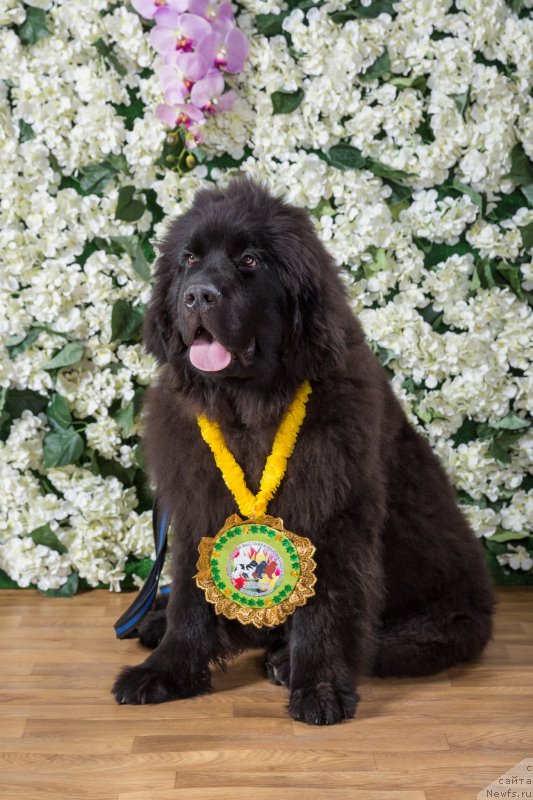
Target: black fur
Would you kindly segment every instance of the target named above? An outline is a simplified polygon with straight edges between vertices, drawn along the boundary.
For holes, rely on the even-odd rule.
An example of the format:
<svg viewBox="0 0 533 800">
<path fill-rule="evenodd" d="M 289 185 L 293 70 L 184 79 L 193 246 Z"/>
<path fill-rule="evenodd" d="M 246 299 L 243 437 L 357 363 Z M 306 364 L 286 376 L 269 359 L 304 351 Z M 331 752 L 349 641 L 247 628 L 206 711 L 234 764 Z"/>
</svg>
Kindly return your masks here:
<svg viewBox="0 0 533 800">
<path fill-rule="evenodd" d="M 381 675 L 427 675 L 478 656 L 491 635 L 493 592 L 480 547 L 458 507 L 449 480 L 426 441 L 409 424 L 348 305 L 340 278 L 306 215 L 248 181 L 235 180 L 225 189 L 199 192 L 192 210 L 172 223 L 160 250 L 156 283 L 145 326 L 145 344 L 165 367 L 148 397 L 145 448 L 160 500 L 171 509 L 175 522 L 172 590 L 166 615 L 157 609 L 141 628 L 141 642 L 156 649 L 141 666 L 123 670 L 112 689 L 119 703 L 159 702 L 199 694 L 209 689 L 209 663 L 221 664 L 247 646 L 265 646 L 269 679 L 289 687 L 289 715 L 310 724 L 331 724 L 355 715 L 357 678 L 366 671 Z M 200 537 L 214 534 L 237 508 L 197 427 L 198 411 L 219 422 L 232 452 L 243 467 L 250 489 L 255 492 L 281 416 L 304 378 L 313 384 L 307 415 L 285 477 L 268 510 L 283 519 L 288 529 L 311 538 L 316 547 L 317 575 L 316 596 L 278 628 L 258 630 L 216 615 L 194 582 Z M 236 356 L 223 372 L 205 373 L 191 366 L 188 349 L 200 324 Z M 212 286 L 217 302 L 192 312 L 183 301 L 189 286 Z"/>
</svg>

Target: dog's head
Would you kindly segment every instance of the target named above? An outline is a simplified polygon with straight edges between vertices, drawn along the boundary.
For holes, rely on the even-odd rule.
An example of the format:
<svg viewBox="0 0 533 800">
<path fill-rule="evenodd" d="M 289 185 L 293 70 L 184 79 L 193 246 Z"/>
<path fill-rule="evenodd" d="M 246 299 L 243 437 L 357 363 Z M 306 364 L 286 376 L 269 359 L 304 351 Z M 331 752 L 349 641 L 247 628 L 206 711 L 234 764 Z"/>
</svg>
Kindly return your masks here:
<svg viewBox="0 0 533 800">
<path fill-rule="evenodd" d="M 306 213 L 272 196 L 250 180 L 239 178 L 232 181 L 226 189 L 200 190 L 190 211 L 172 222 L 160 246 L 155 285 L 144 328 L 145 345 L 161 363 L 169 362 L 182 386 L 188 382 L 225 382 L 267 387 L 288 374 L 294 381 L 316 378 L 334 369 L 344 357 L 345 345 L 342 321 L 347 309 L 343 288 L 330 258 L 317 237 Z"/>
</svg>

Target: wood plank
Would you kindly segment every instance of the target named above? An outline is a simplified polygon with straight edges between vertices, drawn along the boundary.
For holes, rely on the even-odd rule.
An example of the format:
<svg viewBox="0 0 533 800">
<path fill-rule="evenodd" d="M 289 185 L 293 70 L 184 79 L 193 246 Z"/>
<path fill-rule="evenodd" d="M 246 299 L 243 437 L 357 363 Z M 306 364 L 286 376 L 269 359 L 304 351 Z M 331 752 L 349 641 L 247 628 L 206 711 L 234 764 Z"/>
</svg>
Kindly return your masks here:
<svg viewBox="0 0 533 800">
<path fill-rule="evenodd" d="M 68 785 L 68 779 L 64 779 L 62 782 L 53 784 L 48 786 L 44 785 L 42 786 L 36 785 L 31 788 L 31 800 L 72 800 L 73 795 Z M 20 783 L 10 784 L 2 781 L 2 800 L 29 800 L 29 796 L 28 787 Z M 84 790 L 78 791 L 77 797 L 89 800 L 116 800 L 118 795 L 106 793 L 102 790 L 90 790 L 86 787 Z"/>
<path fill-rule="evenodd" d="M 470 749 L 480 752 L 490 752 L 494 750 L 500 753 L 506 750 L 519 751 L 523 753 L 522 758 L 530 757 L 533 747 L 533 727 L 531 719 L 524 724 L 515 724 L 511 715 L 507 723 L 493 724 L 489 722 L 473 724 L 469 723 L 457 724 L 445 733 L 451 749 Z M 510 762 L 509 767 L 514 766 Z"/>
<path fill-rule="evenodd" d="M 426 800 L 426 794 L 422 791 L 397 791 L 393 790 L 379 791 L 363 791 L 355 789 L 333 788 L 306 789 L 305 800 L 323 800 L 327 797 L 333 800 Z M 186 788 L 171 790 L 166 790 L 158 793 L 157 800 L 235 800 L 236 791 L 233 785 L 226 786 L 223 781 L 215 781 L 211 785 L 204 788 L 196 789 Z M 276 785 L 272 788 L 253 786 L 252 800 L 280 800 L 280 791 L 285 787 L 277 785 L 276 776 L 270 775 L 271 782 Z M 154 796 L 149 792 L 127 792 L 119 794 L 118 800 L 154 800 Z"/>
<path fill-rule="evenodd" d="M 533 593 L 526 586 L 499 590 L 494 639 L 483 658 L 425 679 L 363 679 L 357 719 L 323 729 L 292 721 L 287 714 L 288 690 L 268 684 L 263 672 L 261 651 L 248 651 L 229 665 L 228 672 L 213 671 L 213 693 L 187 700 L 148 706 L 117 706 L 109 691 L 121 665 L 140 663 L 147 655 L 135 640 L 116 641 L 111 624 L 129 604 L 133 596 L 94 591 L 69 599 L 50 599 L 32 592 L 1 591 L 0 627 L 5 620 L 7 633 L 1 642 L 0 709 L 0 746 L 1 800 L 216 800 L 230 800 L 252 787 L 254 800 L 283 800 L 294 795 L 306 800 L 453 800 L 473 800 L 484 786 L 533 752 Z M 253 783 L 243 785 L 243 776 L 253 775 Z"/>
</svg>

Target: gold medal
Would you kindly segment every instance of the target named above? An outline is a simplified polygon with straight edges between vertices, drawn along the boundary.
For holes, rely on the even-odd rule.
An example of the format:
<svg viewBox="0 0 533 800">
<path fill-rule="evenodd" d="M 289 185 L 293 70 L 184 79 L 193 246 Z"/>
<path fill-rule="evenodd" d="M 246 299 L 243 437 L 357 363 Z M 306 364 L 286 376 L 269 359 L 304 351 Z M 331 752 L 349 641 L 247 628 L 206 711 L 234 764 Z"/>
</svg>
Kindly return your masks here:
<svg viewBox="0 0 533 800">
<path fill-rule="evenodd" d="M 312 388 L 306 381 L 300 388 L 282 420 L 275 437 L 273 447 L 265 465 L 258 494 L 254 496 L 246 485 L 243 472 L 228 449 L 219 425 L 200 415 L 198 421 L 203 438 L 212 450 L 216 463 L 243 516 L 234 515 L 228 518 L 223 527 L 214 538 L 203 537 L 199 545 L 198 572 L 195 577 L 197 586 L 204 590 L 207 601 L 214 605 L 216 613 L 258 627 L 271 627 L 283 623 L 298 606 L 303 606 L 314 593 L 316 563 L 313 559 L 315 548 L 309 539 L 285 530 L 282 520 L 266 515 L 267 504 L 277 490 L 285 473 L 288 460 L 294 448 L 298 433 L 305 416 L 305 405 Z"/>
<path fill-rule="evenodd" d="M 195 584 L 203 589 L 207 600 L 215 606 L 216 613 L 258 627 L 270 627 L 281 624 L 297 607 L 305 604 L 314 593 L 315 576 L 314 547 L 308 538 L 298 536 L 284 529 L 282 520 L 267 515 L 243 520 L 236 514 L 227 519 L 224 526 L 214 538 L 202 538 L 199 548 L 200 555 Z"/>
</svg>

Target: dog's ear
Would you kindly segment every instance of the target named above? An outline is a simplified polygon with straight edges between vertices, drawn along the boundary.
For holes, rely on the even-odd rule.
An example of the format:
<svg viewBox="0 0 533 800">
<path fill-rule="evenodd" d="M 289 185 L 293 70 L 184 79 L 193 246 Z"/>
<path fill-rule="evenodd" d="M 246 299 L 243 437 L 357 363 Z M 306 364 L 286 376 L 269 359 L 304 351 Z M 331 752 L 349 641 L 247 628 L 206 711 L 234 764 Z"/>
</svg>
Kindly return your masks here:
<svg viewBox="0 0 533 800">
<path fill-rule="evenodd" d="M 143 327 L 143 342 L 147 351 L 154 355 L 159 364 L 162 365 L 168 362 L 167 350 L 171 332 L 170 322 L 167 307 L 167 295 L 169 288 L 169 282 L 166 275 L 157 276 L 161 268 L 156 269 L 156 281 L 145 317 Z"/>
<path fill-rule="evenodd" d="M 320 241 L 306 212 L 286 205 L 283 223 L 283 234 L 278 243 L 279 251 L 282 256 L 282 272 L 280 276 L 287 289 L 290 325 L 284 349 L 287 364 L 296 369 L 302 378 L 317 379 L 329 374 L 342 365 L 346 356 L 345 321 L 348 312 L 345 291 L 332 259 Z"/>
<path fill-rule="evenodd" d="M 181 225 L 181 219 L 177 219 L 171 223 L 164 238 L 158 245 L 159 254 L 156 262 L 155 281 L 143 326 L 143 342 L 146 350 L 154 355 L 161 366 L 169 361 L 168 352 L 173 330 L 173 324 L 170 306 L 171 302 L 172 289 L 178 267 L 179 240 Z"/>
</svg>

